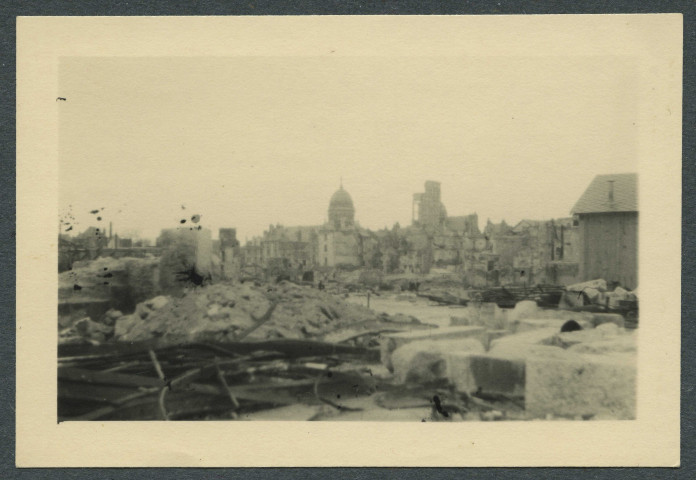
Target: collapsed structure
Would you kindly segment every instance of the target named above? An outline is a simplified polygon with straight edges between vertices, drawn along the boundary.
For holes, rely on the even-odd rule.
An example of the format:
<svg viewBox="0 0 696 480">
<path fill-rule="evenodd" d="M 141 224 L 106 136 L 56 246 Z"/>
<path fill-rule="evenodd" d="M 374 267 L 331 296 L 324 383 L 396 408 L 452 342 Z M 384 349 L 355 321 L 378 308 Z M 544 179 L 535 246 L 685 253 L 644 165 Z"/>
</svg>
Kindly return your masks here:
<svg viewBox="0 0 696 480">
<path fill-rule="evenodd" d="M 476 421 L 538 419 L 631 419 L 636 417 L 636 329 L 638 325 L 636 177 L 631 175 L 598 176 L 572 210 L 577 217 L 543 222 L 525 220 L 514 226 L 488 223 L 481 233 L 476 215 L 450 217 L 441 201 L 439 182 L 426 182 L 425 191 L 413 196 L 413 225 L 377 232 L 366 231 L 355 220 L 354 203 L 342 184 L 330 200 L 327 223 L 314 227 L 270 227 L 264 236 L 241 247 L 234 229 L 221 229 L 217 242 L 208 230 L 200 226 L 165 230 L 154 247 L 137 247 L 138 256 L 114 257 L 107 247 L 113 241 L 96 235 L 89 245 L 108 255 L 72 261 L 71 268 L 59 274 L 59 419 L 224 419 Z M 601 278 L 570 284 L 591 274 Z M 438 312 L 435 317 L 408 312 Z M 379 313 L 386 304 L 391 313 Z"/>
</svg>

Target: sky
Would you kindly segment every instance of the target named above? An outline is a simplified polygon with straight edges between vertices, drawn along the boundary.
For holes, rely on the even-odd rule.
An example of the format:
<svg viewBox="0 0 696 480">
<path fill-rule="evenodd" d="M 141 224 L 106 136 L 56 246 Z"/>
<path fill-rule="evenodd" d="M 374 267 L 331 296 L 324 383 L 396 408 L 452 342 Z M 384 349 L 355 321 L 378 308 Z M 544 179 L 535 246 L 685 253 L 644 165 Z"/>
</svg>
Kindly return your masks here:
<svg viewBox="0 0 696 480">
<path fill-rule="evenodd" d="M 260 234 L 270 225 L 319 225 L 326 221 L 329 200 L 342 180 L 355 205 L 357 223 L 371 229 L 411 224 L 412 193 L 422 192 L 425 180 L 441 181 L 442 198 L 449 215 L 478 214 L 481 229 L 488 219 L 514 224 L 521 220 L 565 217 L 596 174 L 637 172 L 638 74 L 631 57 L 592 56 L 584 57 L 320 57 L 63 57 L 59 67 L 59 96 L 66 98 L 59 107 L 59 195 L 61 219 L 69 218 L 76 233 L 90 226 L 107 227 L 110 222 L 118 235 L 155 239 L 161 229 L 181 226 L 180 221 L 201 214 L 200 225 L 212 229 L 215 238 L 219 228 L 236 227 L 241 242 Z"/>
</svg>

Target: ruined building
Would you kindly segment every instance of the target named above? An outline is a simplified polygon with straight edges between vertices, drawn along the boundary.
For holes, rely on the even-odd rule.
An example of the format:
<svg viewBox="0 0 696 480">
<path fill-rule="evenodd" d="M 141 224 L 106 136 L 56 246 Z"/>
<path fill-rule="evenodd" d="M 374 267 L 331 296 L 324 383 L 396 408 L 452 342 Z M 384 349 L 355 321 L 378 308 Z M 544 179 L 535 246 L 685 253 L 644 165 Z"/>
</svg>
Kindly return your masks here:
<svg viewBox="0 0 696 480">
<path fill-rule="evenodd" d="M 224 279 L 235 279 L 239 273 L 240 264 L 239 260 L 240 252 L 240 244 L 236 237 L 236 228 L 219 228 L 219 234 L 221 273 Z"/>
<path fill-rule="evenodd" d="M 313 266 L 316 262 L 317 240 L 317 226 L 294 226 L 288 227 L 281 225 L 270 225 L 261 238 L 253 239 L 246 249 L 247 256 L 245 264 L 263 270 L 267 273 L 274 276 L 300 272 Z"/>
<path fill-rule="evenodd" d="M 573 218 L 562 218 L 544 221 L 524 219 L 512 228 L 503 223 L 497 225 L 488 223 L 485 233 L 491 244 L 491 249 L 495 257 L 495 266 L 500 284 L 532 285 L 542 283 L 574 283 L 577 279 L 578 268 L 577 259 L 577 228 L 573 227 Z"/>
<path fill-rule="evenodd" d="M 271 226 L 262 236 L 252 239 L 240 252 L 242 270 L 248 275 L 263 273 L 274 275 L 283 271 L 296 275 L 312 270 L 365 268 L 378 269 L 386 273 L 405 273 L 426 274 L 434 270 L 461 274 L 466 285 L 475 286 L 551 283 L 574 283 L 579 276 L 580 242 L 578 238 L 578 227 L 572 218 L 545 220 L 523 220 L 513 227 L 503 221 L 499 224 L 487 223 L 483 232 L 479 229 L 477 213 L 450 217 L 441 199 L 440 182 L 427 181 L 423 192 L 414 194 L 412 206 L 412 225 L 403 228 L 397 224 L 391 229 L 372 231 L 361 228 L 355 220 L 355 206 L 350 195 L 341 184 L 329 200 L 327 220 L 323 225 L 300 227 Z"/>
<path fill-rule="evenodd" d="M 181 280 L 185 277 L 197 284 L 201 284 L 205 280 L 211 279 L 216 272 L 213 260 L 213 243 L 210 229 L 200 227 L 196 228 L 179 227 L 161 230 L 156 242 L 158 248 L 162 250 L 159 267 L 159 284 L 165 290 L 173 290 L 182 285 Z"/>
<path fill-rule="evenodd" d="M 424 193 L 414 193 L 412 207 L 412 225 L 402 230 L 410 249 L 401 255 L 400 264 L 402 270 L 415 273 L 428 273 L 432 267 L 455 269 L 462 272 L 468 266 L 470 267 L 479 260 L 473 256 L 473 251 L 483 251 L 487 245 L 479 229 L 477 214 L 450 217 L 441 199 L 441 190 L 440 183 L 435 181 L 425 181 Z"/>
<path fill-rule="evenodd" d="M 441 201 L 440 183 L 433 181 L 425 181 L 425 192 L 421 193 L 416 193 L 413 195 L 412 212 L 412 224 L 425 227 L 439 227 L 444 223 L 447 217 L 447 213 L 445 207 Z"/>
</svg>

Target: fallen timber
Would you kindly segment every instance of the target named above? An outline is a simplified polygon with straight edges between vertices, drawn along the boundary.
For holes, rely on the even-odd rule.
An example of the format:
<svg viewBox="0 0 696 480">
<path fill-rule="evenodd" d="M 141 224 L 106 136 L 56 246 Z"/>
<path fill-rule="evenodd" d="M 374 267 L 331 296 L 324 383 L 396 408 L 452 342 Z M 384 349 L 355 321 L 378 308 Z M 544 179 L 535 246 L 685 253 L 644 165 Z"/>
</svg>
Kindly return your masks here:
<svg viewBox="0 0 696 480">
<path fill-rule="evenodd" d="M 151 341 L 134 342 L 123 344 L 115 343 L 106 343 L 98 345 L 86 344 L 66 344 L 58 346 L 59 363 L 74 359 L 81 360 L 106 358 L 113 357 L 124 358 L 130 355 L 138 355 L 146 352 L 151 349 L 159 349 L 163 351 L 181 349 L 201 351 L 205 350 L 230 356 L 248 354 L 255 352 L 276 352 L 292 358 L 317 355 L 348 355 L 363 356 L 368 360 L 379 360 L 379 352 L 375 350 L 332 343 L 308 340 L 283 339 L 252 342 L 206 342 L 184 343 L 173 345 L 165 344 L 160 346 L 161 342 L 156 339 Z"/>
<path fill-rule="evenodd" d="M 531 300 L 536 302 L 539 307 L 552 308 L 556 308 L 566 288 L 562 286 L 550 285 L 537 285 L 533 287 L 518 286 L 498 287 L 476 290 L 470 293 L 471 299 L 474 301 L 484 303 L 495 303 L 501 308 L 513 308 L 519 302 L 525 300 Z"/>
<path fill-rule="evenodd" d="M 470 300 L 457 297 L 453 295 L 445 293 L 440 295 L 430 294 L 417 294 L 418 297 L 425 298 L 440 305 L 457 305 L 464 306 L 468 305 L 469 301 Z"/>
<path fill-rule="evenodd" d="M 212 415 L 216 418 L 235 418 L 241 414 L 283 405 L 304 404 L 326 404 L 338 409 L 343 408 L 337 398 L 372 394 L 375 390 L 375 382 L 366 369 L 350 365 L 357 360 L 367 363 L 379 361 L 379 352 L 373 349 L 304 340 L 274 340 L 258 342 L 231 342 L 223 344 L 190 343 L 158 347 L 156 342 L 142 342 L 137 344 L 65 345 L 59 349 L 58 370 L 58 406 L 59 420 L 114 420 L 201 419 Z M 348 370 L 333 370 L 346 365 Z"/>
<path fill-rule="evenodd" d="M 431 410 L 425 418 L 429 421 L 450 421 L 453 414 L 465 415 L 467 411 L 480 412 L 501 408 L 503 404 L 480 406 L 481 401 L 456 392 L 447 384 L 401 385 L 373 373 L 372 369 L 380 361 L 377 349 L 322 342 L 298 340 L 274 340 L 257 342 L 203 343 L 187 343 L 159 346 L 154 342 L 141 342 L 136 344 L 70 345 L 61 346 L 58 365 L 58 421 L 177 420 L 235 420 L 284 419 L 287 412 L 303 416 L 302 420 L 325 420 L 341 415 L 375 415 L 381 420 L 395 414 L 413 421 L 413 416 Z M 512 416 L 519 416 L 523 410 L 513 404 L 505 408 Z"/>
</svg>

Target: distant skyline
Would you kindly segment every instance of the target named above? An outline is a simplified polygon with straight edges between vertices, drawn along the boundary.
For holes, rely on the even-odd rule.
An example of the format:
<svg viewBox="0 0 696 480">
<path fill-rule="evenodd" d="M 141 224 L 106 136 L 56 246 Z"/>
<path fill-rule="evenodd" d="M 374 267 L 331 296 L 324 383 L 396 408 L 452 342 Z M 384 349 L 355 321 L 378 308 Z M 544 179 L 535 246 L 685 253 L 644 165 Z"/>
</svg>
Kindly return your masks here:
<svg viewBox="0 0 696 480">
<path fill-rule="evenodd" d="M 59 69 L 59 96 L 68 99 L 59 106 L 59 183 L 61 216 L 75 216 L 74 234 L 93 226 L 107 229 L 110 221 L 119 235 L 156 238 L 161 229 L 180 226 L 180 220 L 202 214 L 200 225 L 213 230 L 233 226 L 242 242 L 262 233 L 271 224 L 318 225 L 326 221 L 329 199 L 342 182 L 354 201 L 357 222 L 369 229 L 410 225 L 412 193 L 421 192 L 426 179 L 441 182 L 442 200 L 451 216 L 478 214 L 481 229 L 488 218 L 513 224 L 521 220 L 565 217 L 596 174 L 638 172 L 636 126 L 639 98 L 636 64 L 630 57 L 264 57 L 62 58 Z"/>
</svg>

